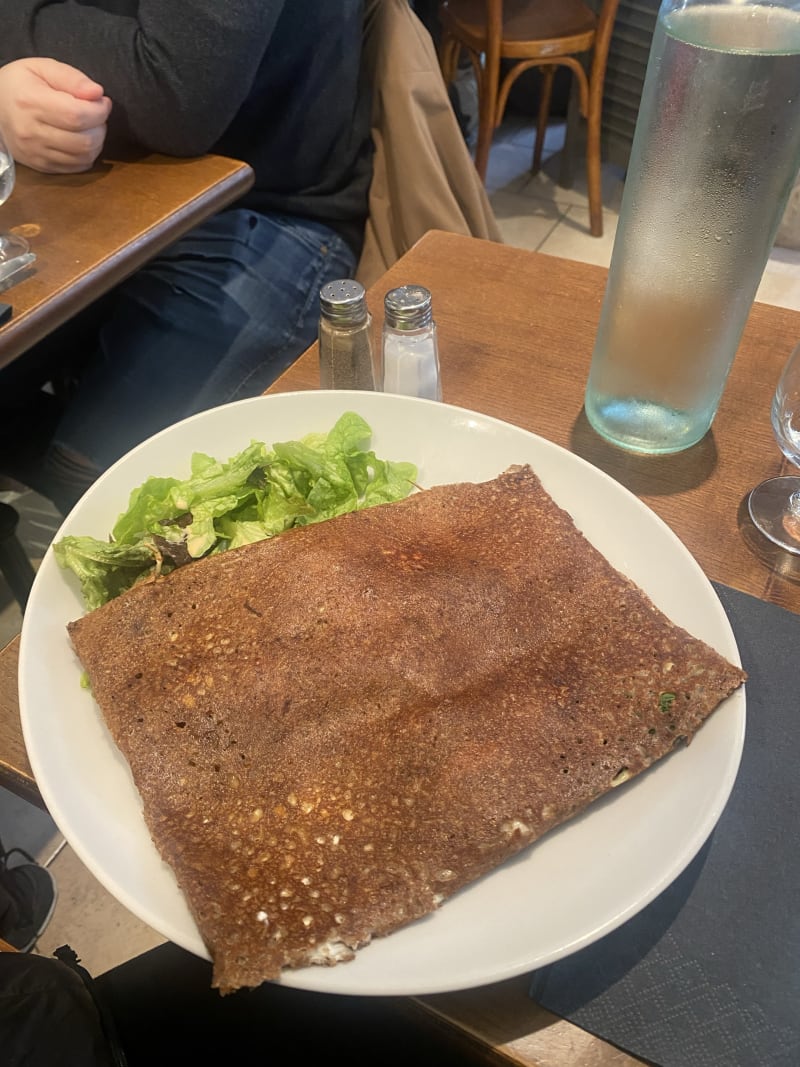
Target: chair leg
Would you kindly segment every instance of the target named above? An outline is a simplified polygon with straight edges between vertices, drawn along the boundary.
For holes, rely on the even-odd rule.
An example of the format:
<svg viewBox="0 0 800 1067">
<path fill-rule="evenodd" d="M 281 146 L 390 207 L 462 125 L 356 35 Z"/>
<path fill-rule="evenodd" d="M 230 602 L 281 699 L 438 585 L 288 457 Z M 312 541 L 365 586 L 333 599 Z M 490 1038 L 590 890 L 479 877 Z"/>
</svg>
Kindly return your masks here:
<svg viewBox="0 0 800 1067">
<path fill-rule="evenodd" d="M 445 85 L 449 86 L 455 78 L 458 59 L 460 48 L 458 42 L 443 29 L 439 51 L 439 59 L 440 67 Z"/>
<path fill-rule="evenodd" d="M 602 236 L 603 230 L 601 169 L 601 119 L 600 106 L 590 108 L 587 123 L 586 158 L 587 180 L 590 220 L 590 231 L 592 236 L 598 237 Z"/>
<path fill-rule="evenodd" d="M 532 172 L 535 176 L 541 170 L 541 160 L 550 109 L 555 71 L 555 66 L 544 66 L 539 68 L 541 76 L 541 90 L 536 137 L 532 165 Z"/>
<path fill-rule="evenodd" d="M 481 181 L 485 184 L 486 175 L 490 151 L 495 128 L 496 96 L 493 85 L 484 71 L 479 87 L 479 114 L 478 131 L 475 155 L 475 166 Z"/>
</svg>

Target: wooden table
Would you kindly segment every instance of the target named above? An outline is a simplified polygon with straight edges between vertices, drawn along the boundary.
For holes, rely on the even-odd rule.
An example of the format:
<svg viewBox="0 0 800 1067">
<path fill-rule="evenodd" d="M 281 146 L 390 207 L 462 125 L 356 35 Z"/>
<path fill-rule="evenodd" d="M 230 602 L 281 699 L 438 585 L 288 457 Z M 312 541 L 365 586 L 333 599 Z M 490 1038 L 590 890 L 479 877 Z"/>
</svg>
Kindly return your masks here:
<svg viewBox="0 0 800 1067">
<path fill-rule="evenodd" d="M 253 173 L 249 165 L 214 154 L 185 160 L 154 154 L 129 159 L 99 162 L 90 172 L 68 175 L 45 175 L 19 165 L 15 190 L 0 214 L 1 227 L 26 237 L 38 258 L 24 279 L 0 295 L 0 301 L 13 305 L 13 317 L 0 331 L 0 367 L 4 366 L 127 276 L 199 222 L 235 201 L 252 185 Z"/>
<path fill-rule="evenodd" d="M 715 424 L 705 441 L 675 457 L 642 458 L 605 445 L 589 427 L 582 412 L 583 393 L 606 277 L 604 269 L 476 240 L 434 232 L 427 235 L 368 292 L 377 338 L 382 320 L 382 297 L 391 286 L 415 282 L 431 289 L 439 329 L 444 400 L 518 424 L 580 454 L 630 488 L 677 532 L 710 578 L 795 611 L 800 611 L 800 576 L 795 559 L 767 549 L 749 531 L 741 508 L 749 488 L 763 478 L 780 472 L 787 466 L 772 436 L 769 414 L 771 398 L 783 363 L 800 335 L 800 313 L 760 304 L 753 308 Z M 413 1003 L 427 1021 L 451 1035 L 454 1045 L 488 1063 L 513 1062 L 540 1067 L 619 1067 L 640 1062 L 538 1007 L 528 996 L 525 976 L 477 989 L 420 998 Z M 21 741 L 16 690 L 17 638 L 0 655 L 0 779 L 35 799 L 35 787 Z M 318 388 L 317 348 L 312 348 L 271 387 L 270 392 Z"/>
<path fill-rule="evenodd" d="M 800 611 L 800 561 L 763 543 L 746 518 L 746 494 L 759 480 L 791 469 L 775 442 L 770 423 L 770 404 L 781 369 L 800 336 L 800 313 L 757 303 L 753 309 L 711 433 L 694 448 L 672 457 L 640 457 L 608 445 L 590 428 L 581 405 L 607 276 L 606 269 L 447 234 L 429 233 L 367 293 L 378 345 L 384 293 L 394 286 L 418 282 L 431 290 L 439 335 L 444 401 L 490 414 L 535 432 L 579 454 L 631 489 L 672 527 L 700 563 L 708 577 L 795 611 Z M 420 998 L 417 1003 L 439 1021 L 492 1052 L 535 1067 L 618 1067 L 641 1062 L 539 1007 L 528 998 L 526 976 L 487 987 Z M 317 352 L 313 347 L 272 386 L 269 393 L 319 388 Z"/>
<path fill-rule="evenodd" d="M 649 457 L 626 452 L 604 442 L 590 427 L 583 411 L 583 396 L 608 271 L 603 268 L 453 235 L 430 232 L 367 292 L 378 344 L 384 293 L 394 286 L 414 282 L 430 288 L 438 327 L 444 401 L 489 414 L 537 433 L 584 457 L 633 491 L 674 529 L 711 579 L 800 612 L 800 560 L 758 541 L 741 512 L 749 489 L 763 478 L 793 470 L 778 448 L 771 429 L 769 406 L 782 367 L 800 337 L 800 313 L 757 303 L 752 310 L 712 431 L 696 446 L 675 456 Z M 270 388 L 269 393 L 320 387 L 314 346 Z"/>
</svg>

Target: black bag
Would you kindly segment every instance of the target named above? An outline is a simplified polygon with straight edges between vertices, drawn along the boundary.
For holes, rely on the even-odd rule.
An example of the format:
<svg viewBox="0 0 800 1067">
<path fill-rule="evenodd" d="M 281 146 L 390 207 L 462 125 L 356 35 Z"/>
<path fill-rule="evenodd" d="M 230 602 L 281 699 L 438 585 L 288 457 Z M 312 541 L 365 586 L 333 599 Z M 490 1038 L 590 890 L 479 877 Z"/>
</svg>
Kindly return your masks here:
<svg viewBox="0 0 800 1067">
<path fill-rule="evenodd" d="M 68 945 L 57 949 L 54 958 L 19 952 L 0 952 L 0 1045 L 3 1067 L 127 1067 L 126 1058 L 117 1040 L 113 1022 L 99 999 L 92 979 Z"/>
</svg>

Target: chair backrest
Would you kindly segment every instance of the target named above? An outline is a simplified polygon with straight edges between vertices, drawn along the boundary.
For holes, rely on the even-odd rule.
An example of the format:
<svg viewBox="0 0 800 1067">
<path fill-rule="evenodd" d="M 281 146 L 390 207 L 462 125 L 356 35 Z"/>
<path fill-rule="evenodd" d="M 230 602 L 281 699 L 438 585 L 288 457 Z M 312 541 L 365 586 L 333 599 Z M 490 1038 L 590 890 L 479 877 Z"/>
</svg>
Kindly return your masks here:
<svg viewBox="0 0 800 1067">
<path fill-rule="evenodd" d="M 486 12 L 485 33 L 487 48 L 487 64 L 495 53 L 499 58 L 500 43 L 503 37 L 504 0 L 484 0 Z M 595 37 L 595 49 L 607 52 L 620 0 L 602 0 L 602 2 L 588 4 L 597 14 L 597 25 Z M 538 0 L 530 0 L 534 5 Z"/>
</svg>

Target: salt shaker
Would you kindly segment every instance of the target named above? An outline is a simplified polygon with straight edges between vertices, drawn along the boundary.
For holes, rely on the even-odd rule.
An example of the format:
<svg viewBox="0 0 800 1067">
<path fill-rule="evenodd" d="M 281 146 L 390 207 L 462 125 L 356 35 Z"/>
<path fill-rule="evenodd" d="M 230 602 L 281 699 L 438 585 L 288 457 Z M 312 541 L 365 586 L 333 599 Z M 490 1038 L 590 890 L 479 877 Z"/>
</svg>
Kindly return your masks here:
<svg viewBox="0 0 800 1067">
<path fill-rule="evenodd" d="M 420 285 L 405 285 L 389 291 L 384 300 L 385 315 L 382 338 L 382 391 L 436 400 L 442 400 L 439 372 L 437 330 L 432 315 L 432 300 L 430 291 Z"/>
<path fill-rule="evenodd" d="M 371 332 L 371 317 L 367 308 L 364 287 L 354 279 L 340 279 L 325 284 L 320 291 L 319 350 L 320 368 L 320 383 L 322 388 L 372 390 L 376 387 Z"/>
</svg>

